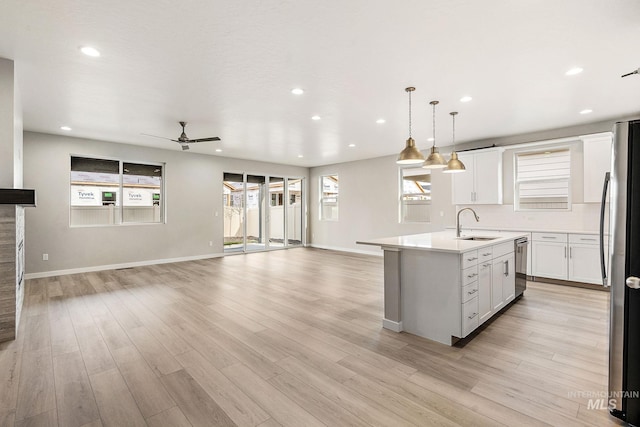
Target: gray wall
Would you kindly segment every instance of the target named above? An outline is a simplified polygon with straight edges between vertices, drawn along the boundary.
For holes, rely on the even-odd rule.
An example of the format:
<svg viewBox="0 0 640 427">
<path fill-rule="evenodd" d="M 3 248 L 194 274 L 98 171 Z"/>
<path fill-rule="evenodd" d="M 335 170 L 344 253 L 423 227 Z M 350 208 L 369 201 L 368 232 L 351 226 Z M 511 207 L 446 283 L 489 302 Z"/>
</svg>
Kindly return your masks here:
<svg viewBox="0 0 640 427">
<path fill-rule="evenodd" d="M 432 190 L 431 223 L 399 223 L 399 170 L 395 161 L 397 156 L 386 156 L 378 158 L 311 168 L 309 181 L 311 238 L 312 245 L 319 247 L 357 251 L 379 252 L 378 248 L 361 245 L 356 245 L 355 241 L 383 237 L 420 233 L 443 230 L 445 226 L 451 224 L 455 213 L 454 207 L 451 203 L 451 176 L 436 171 L 432 175 Z M 319 219 L 319 198 L 320 176 L 329 174 L 339 174 L 339 221 L 323 221 Z"/>
<path fill-rule="evenodd" d="M 221 254 L 223 250 L 222 176 L 225 171 L 308 178 L 308 169 L 304 168 L 175 151 L 155 149 L 130 145 L 28 132 L 24 132 L 24 187 L 36 189 L 38 207 L 26 209 L 27 235 L 26 269 L 28 274 L 187 257 Z M 165 181 L 166 224 L 156 224 L 69 228 L 69 197 L 70 155 L 108 157 L 128 161 L 166 163 Z M 49 255 L 49 261 L 42 261 L 43 252 Z"/>
<path fill-rule="evenodd" d="M 23 180 L 22 111 L 18 86 L 15 77 L 14 61 L 0 57 L 0 188 L 22 188 Z"/>
</svg>

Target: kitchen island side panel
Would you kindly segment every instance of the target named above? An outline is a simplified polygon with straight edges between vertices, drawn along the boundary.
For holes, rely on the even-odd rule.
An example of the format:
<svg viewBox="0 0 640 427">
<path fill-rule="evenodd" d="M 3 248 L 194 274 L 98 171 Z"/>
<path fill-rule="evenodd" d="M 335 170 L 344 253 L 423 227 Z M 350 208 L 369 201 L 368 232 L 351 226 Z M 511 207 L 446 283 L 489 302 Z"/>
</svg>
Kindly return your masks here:
<svg viewBox="0 0 640 427">
<path fill-rule="evenodd" d="M 401 257 L 401 302 L 402 324 L 404 331 L 432 339 L 447 345 L 452 345 L 451 336 L 461 337 L 461 293 L 460 272 L 461 266 L 460 255 L 456 253 L 436 252 L 416 250 L 402 250 Z"/>
</svg>

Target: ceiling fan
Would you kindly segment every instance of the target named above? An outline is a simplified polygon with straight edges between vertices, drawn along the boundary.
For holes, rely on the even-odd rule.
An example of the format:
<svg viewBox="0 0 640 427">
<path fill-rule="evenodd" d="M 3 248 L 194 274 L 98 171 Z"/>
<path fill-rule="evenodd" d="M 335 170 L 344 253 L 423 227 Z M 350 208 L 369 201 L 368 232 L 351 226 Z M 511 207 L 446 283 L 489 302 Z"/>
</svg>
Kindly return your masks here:
<svg viewBox="0 0 640 427">
<path fill-rule="evenodd" d="M 185 132 L 185 127 L 187 124 L 187 122 L 181 121 L 179 123 L 182 128 L 182 132 L 180 136 L 176 139 L 169 138 L 153 135 L 143 133 L 142 135 L 148 136 L 170 140 L 176 142 L 180 144 L 183 150 L 189 150 L 189 145 L 187 144 L 202 142 L 218 141 L 222 140 L 218 137 L 213 137 L 194 139 L 189 139 Z"/>
</svg>

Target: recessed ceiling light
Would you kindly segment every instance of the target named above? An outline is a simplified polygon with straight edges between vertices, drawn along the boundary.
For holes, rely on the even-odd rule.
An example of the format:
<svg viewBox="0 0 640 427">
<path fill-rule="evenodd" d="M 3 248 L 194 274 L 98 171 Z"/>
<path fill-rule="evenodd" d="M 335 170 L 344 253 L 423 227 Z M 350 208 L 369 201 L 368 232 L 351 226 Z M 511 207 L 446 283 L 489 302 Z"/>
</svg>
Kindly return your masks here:
<svg viewBox="0 0 640 427">
<path fill-rule="evenodd" d="M 473 98 L 470 96 L 463 96 L 460 100 L 460 102 L 466 103 L 467 102 L 471 101 Z"/>
<path fill-rule="evenodd" d="M 352 144 L 354 143 L 350 144 L 347 146 L 351 148 L 356 147 L 356 144 Z"/>
<path fill-rule="evenodd" d="M 312 120 L 316 120 L 316 121 L 321 119 L 321 117 L 317 115 L 315 115 L 311 117 Z"/>
<path fill-rule="evenodd" d="M 584 114 L 582 115 L 592 113 L 593 110 L 589 109 L 585 109 L 581 111 L 580 110 L 580 114 Z"/>
<path fill-rule="evenodd" d="M 377 122 L 375 123 L 379 124 L 383 124 L 387 121 L 386 120 L 381 118 L 375 121 Z"/>
<path fill-rule="evenodd" d="M 67 126 L 61 126 L 60 129 L 64 131 L 71 131 L 72 129 L 71 127 Z"/>
<path fill-rule="evenodd" d="M 299 157 L 297 158 L 301 158 L 305 157 L 301 154 L 297 156 Z"/>
<path fill-rule="evenodd" d="M 432 137 L 430 137 L 426 140 L 429 142 L 433 142 L 434 140 L 434 138 Z"/>
<path fill-rule="evenodd" d="M 215 149 L 216 152 L 222 152 L 223 150 L 219 148 Z"/>
<path fill-rule="evenodd" d="M 583 68 L 579 67 L 576 67 L 572 68 L 567 71 L 566 71 L 565 75 L 570 76 L 576 75 L 581 73 L 582 71 L 583 73 Z"/>
<path fill-rule="evenodd" d="M 295 95 L 300 95 L 304 93 L 304 90 L 300 88 L 295 88 L 291 90 L 291 93 Z"/>
<path fill-rule="evenodd" d="M 100 52 L 96 49 L 92 47 L 88 46 L 85 46 L 80 48 L 80 51 L 84 54 L 88 56 L 94 57 L 98 57 L 100 56 Z"/>
</svg>

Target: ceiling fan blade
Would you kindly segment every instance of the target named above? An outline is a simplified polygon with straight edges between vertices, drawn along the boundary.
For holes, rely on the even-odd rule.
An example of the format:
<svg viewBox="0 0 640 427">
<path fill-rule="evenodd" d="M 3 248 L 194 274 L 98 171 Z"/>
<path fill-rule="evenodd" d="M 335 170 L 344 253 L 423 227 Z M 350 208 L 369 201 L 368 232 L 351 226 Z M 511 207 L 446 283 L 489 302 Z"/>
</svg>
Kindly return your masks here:
<svg viewBox="0 0 640 427">
<path fill-rule="evenodd" d="M 211 137 L 207 138 L 193 139 L 188 141 L 189 143 L 206 142 L 214 141 L 218 141 L 222 140 L 218 137 Z"/>
<path fill-rule="evenodd" d="M 165 137 L 153 135 L 149 134 L 141 133 L 141 135 L 153 137 L 157 138 L 164 139 L 172 141 L 177 142 L 177 140 Z"/>
</svg>

